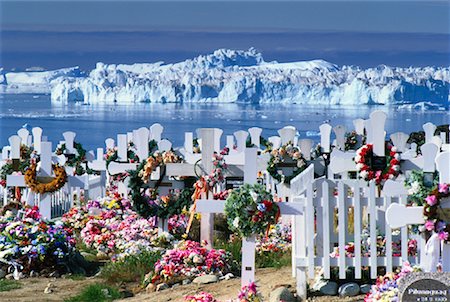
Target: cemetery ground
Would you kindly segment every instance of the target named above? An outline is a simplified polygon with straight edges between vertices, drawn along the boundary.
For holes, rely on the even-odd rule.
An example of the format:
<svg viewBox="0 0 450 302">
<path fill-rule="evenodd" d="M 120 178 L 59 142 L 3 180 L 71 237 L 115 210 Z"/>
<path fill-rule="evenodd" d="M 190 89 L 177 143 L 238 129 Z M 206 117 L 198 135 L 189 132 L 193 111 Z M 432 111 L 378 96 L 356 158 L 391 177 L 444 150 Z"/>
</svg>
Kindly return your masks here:
<svg viewBox="0 0 450 302">
<path fill-rule="evenodd" d="M 46 301 L 71 301 L 70 298 L 78 295 L 89 286 L 100 284 L 109 284 L 103 277 L 82 277 L 78 276 L 72 277 L 68 276 L 63 278 L 45 278 L 43 277 L 22 279 L 18 281 L 10 281 L 14 284 L 21 287 L 5 291 L 0 292 L 0 301 L 11 302 L 24 302 L 31 301 L 35 302 Z M 134 297 L 123 299 L 118 299 L 114 301 L 144 302 L 183 301 L 186 295 L 193 294 L 202 291 L 210 292 L 220 301 L 225 301 L 239 292 L 241 282 L 239 277 L 228 280 L 223 280 L 217 283 L 200 285 L 193 284 L 183 285 L 158 292 L 146 293 L 145 289 L 139 288 L 140 282 L 114 282 L 109 285 L 118 291 L 123 290 L 134 292 Z M 282 285 L 291 289 L 295 288 L 295 279 L 291 275 L 291 266 L 282 266 L 284 267 L 261 268 L 256 271 L 256 279 L 259 286 L 264 297 L 269 297 L 270 291 Z M 363 301 L 364 295 L 342 298 L 338 296 L 318 296 L 313 294 L 308 297 L 308 301 Z M 53 284 L 53 292 L 48 295 L 43 292 L 50 282 Z M 96 300 L 95 297 L 89 301 L 108 301 L 106 300 Z M 0 285 L 0 291 L 4 288 Z M 75 301 L 84 301 L 82 300 L 72 300 Z"/>
</svg>

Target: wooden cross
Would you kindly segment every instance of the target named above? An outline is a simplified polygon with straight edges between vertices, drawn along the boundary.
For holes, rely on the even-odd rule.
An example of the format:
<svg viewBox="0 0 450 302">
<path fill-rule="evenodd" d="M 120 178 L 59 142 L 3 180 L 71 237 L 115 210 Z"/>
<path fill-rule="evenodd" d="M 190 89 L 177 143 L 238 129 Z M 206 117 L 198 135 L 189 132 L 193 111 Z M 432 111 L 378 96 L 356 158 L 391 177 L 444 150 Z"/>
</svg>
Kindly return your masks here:
<svg viewBox="0 0 450 302">
<path fill-rule="evenodd" d="M 254 235 L 250 237 L 244 237 L 242 243 L 242 251 L 241 284 L 243 286 L 247 285 L 255 280 L 255 260 L 256 238 Z M 247 148 L 245 151 L 244 182 L 250 184 L 256 184 L 257 178 L 257 148 Z M 198 200 L 196 211 L 202 213 L 202 219 L 205 214 L 210 215 L 214 213 L 224 213 L 225 201 L 209 200 Z M 297 203 L 278 203 L 282 215 L 297 215 L 302 213 L 303 209 L 303 204 Z"/>
</svg>

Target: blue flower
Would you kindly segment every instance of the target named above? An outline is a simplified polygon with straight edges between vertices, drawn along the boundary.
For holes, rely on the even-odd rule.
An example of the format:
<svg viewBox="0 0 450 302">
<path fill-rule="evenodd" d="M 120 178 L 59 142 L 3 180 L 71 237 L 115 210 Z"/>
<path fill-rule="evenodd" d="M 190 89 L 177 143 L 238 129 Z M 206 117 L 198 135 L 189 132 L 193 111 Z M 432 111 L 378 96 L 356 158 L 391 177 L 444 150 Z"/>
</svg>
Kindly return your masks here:
<svg viewBox="0 0 450 302">
<path fill-rule="evenodd" d="M 260 212 L 264 212 L 266 211 L 266 207 L 263 203 L 259 203 L 261 204 L 258 204 L 257 208 Z"/>
</svg>

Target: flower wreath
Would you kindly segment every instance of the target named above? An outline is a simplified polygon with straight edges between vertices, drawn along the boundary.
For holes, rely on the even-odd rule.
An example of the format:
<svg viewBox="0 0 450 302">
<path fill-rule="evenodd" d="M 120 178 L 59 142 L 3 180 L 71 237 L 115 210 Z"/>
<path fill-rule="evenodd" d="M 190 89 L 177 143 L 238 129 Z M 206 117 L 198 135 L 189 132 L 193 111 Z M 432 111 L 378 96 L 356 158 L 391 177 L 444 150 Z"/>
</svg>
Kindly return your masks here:
<svg viewBox="0 0 450 302">
<path fill-rule="evenodd" d="M 433 231 L 437 233 L 440 240 L 449 241 L 450 225 L 446 223 L 450 221 L 450 215 L 443 210 L 440 206 L 442 199 L 450 196 L 449 184 L 438 184 L 425 199 L 425 201 L 423 213 L 426 221 L 424 226 L 425 230 L 429 231 Z M 446 221 L 442 220 L 445 219 Z"/>
<path fill-rule="evenodd" d="M 148 183 L 150 177 L 152 173 L 156 168 L 164 165 L 168 163 L 174 163 L 181 162 L 181 158 L 175 154 L 172 150 L 169 150 L 164 152 L 156 151 L 147 158 L 144 163 L 145 163 L 142 170 L 140 170 L 139 175 L 142 179 L 144 183 Z"/>
<path fill-rule="evenodd" d="M 42 183 L 37 180 L 37 173 L 36 175 L 37 166 L 34 162 L 25 172 L 24 178 L 26 184 L 33 192 L 42 194 L 54 192 L 62 188 L 65 184 L 67 179 L 67 175 L 64 167 L 57 165 L 52 165 L 55 176 L 50 182 L 46 183 Z"/>
<path fill-rule="evenodd" d="M 306 159 L 303 156 L 299 148 L 295 146 L 289 142 L 278 149 L 274 149 L 270 150 L 270 159 L 268 163 L 267 170 L 270 175 L 276 180 L 281 183 L 282 181 L 286 184 L 290 184 L 290 181 L 306 169 L 307 165 Z M 294 170 L 292 175 L 285 176 L 278 173 L 278 167 L 280 163 L 283 163 L 287 161 L 292 161 L 296 163 Z"/>
<path fill-rule="evenodd" d="M 89 168 L 84 169 L 83 164 L 87 164 L 86 155 L 86 151 L 83 147 L 81 143 L 75 142 L 74 143 L 74 147 L 76 151 L 76 156 L 67 158 L 66 165 L 74 168 L 74 174 L 77 175 L 82 175 L 86 173 L 89 174 L 94 174 L 97 173 L 93 170 Z M 58 155 L 63 155 L 65 150 L 66 150 L 66 145 L 65 143 L 55 150 L 55 154 Z"/>
<path fill-rule="evenodd" d="M 271 194 L 265 190 L 265 187 L 259 184 L 254 185 L 244 184 L 243 186 L 230 192 L 228 197 L 225 202 L 225 212 L 230 230 L 243 236 L 246 237 L 259 234 L 266 232 L 267 233 L 271 225 L 273 225 L 277 223 L 280 213 L 278 205 L 274 202 Z"/>
<path fill-rule="evenodd" d="M 395 147 L 387 146 L 386 153 L 386 158 L 387 166 L 382 170 L 378 170 L 374 171 L 371 166 L 371 161 L 373 154 L 373 144 L 366 144 L 357 150 L 355 160 L 357 170 L 359 174 L 359 177 L 367 181 L 375 179 L 377 184 L 377 185 L 381 185 L 385 180 L 391 179 L 395 179 L 400 172 L 400 156 L 397 151 Z"/>
</svg>

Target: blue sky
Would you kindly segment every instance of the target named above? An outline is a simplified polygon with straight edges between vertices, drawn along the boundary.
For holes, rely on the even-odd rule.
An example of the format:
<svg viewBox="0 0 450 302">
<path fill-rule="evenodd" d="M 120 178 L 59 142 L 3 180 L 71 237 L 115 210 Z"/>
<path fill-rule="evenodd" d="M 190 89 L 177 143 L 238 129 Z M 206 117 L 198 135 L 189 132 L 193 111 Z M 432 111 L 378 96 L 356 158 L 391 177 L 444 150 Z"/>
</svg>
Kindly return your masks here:
<svg viewBox="0 0 450 302">
<path fill-rule="evenodd" d="M 77 65 L 91 69 L 98 60 L 108 63 L 126 63 L 159 61 L 174 62 L 212 51 L 218 48 L 231 48 L 246 49 L 253 46 L 262 52 L 266 60 L 291 61 L 321 58 L 341 65 L 348 64 L 366 67 L 382 64 L 402 66 L 449 65 L 450 50 L 450 1 L 294 1 L 171 1 L 55 1 L 0 1 L 1 17 L 1 49 L 0 65 L 8 69 L 16 67 L 42 66 L 49 68 Z"/>
</svg>

